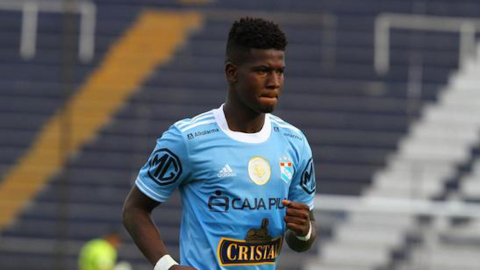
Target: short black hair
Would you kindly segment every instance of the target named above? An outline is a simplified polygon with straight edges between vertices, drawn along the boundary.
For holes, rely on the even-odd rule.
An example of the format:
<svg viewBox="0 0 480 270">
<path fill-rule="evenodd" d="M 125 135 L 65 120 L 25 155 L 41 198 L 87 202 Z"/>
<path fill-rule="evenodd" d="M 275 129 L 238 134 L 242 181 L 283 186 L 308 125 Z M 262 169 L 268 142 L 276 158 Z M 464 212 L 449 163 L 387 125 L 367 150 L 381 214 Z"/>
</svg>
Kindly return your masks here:
<svg viewBox="0 0 480 270">
<path fill-rule="evenodd" d="M 284 51 L 287 45 L 287 40 L 284 32 L 280 29 L 278 25 L 270 21 L 259 18 L 244 17 L 233 23 L 229 33 L 226 49 L 226 61 L 230 61 L 237 64 L 247 56 L 243 53 L 247 53 L 252 49 L 274 49 Z"/>
</svg>

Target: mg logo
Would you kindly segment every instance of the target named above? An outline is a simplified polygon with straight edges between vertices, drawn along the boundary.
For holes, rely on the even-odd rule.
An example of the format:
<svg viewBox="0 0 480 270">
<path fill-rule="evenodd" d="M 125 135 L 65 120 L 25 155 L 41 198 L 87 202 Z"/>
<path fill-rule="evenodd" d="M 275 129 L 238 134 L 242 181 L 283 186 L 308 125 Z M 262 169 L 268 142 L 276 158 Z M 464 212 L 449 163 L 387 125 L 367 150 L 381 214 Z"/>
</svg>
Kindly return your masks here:
<svg viewBox="0 0 480 270">
<path fill-rule="evenodd" d="M 173 153 L 169 150 L 164 148 L 155 151 L 150 158 L 149 163 L 148 175 L 160 185 L 167 185 L 175 182 L 182 173 L 182 167 L 179 158 Z"/>
<path fill-rule="evenodd" d="M 316 183 L 314 175 L 314 166 L 312 160 L 312 158 L 310 158 L 301 176 L 300 183 L 301 187 L 309 194 L 311 194 L 315 192 L 316 188 Z"/>
</svg>

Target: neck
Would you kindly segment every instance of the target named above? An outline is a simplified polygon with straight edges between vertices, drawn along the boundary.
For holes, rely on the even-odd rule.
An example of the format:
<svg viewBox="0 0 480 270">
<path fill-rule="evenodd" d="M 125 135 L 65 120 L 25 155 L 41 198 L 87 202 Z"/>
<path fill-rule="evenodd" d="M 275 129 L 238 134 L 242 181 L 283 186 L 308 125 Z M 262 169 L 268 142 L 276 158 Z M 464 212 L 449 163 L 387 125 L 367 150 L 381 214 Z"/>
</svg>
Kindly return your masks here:
<svg viewBox="0 0 480 270">
<path fill-rule="evenodd" d="M 255 133 L 260 131 L 263 127 L 265 119 L 265 114 L 256 112 L 251 109 L 246 107 L 242 104 L 238 104 L 230 101 L 227 101 L 223 107 L 223 108 L 229 129 L 233 131 L 247 133 Z"/>
</svg>

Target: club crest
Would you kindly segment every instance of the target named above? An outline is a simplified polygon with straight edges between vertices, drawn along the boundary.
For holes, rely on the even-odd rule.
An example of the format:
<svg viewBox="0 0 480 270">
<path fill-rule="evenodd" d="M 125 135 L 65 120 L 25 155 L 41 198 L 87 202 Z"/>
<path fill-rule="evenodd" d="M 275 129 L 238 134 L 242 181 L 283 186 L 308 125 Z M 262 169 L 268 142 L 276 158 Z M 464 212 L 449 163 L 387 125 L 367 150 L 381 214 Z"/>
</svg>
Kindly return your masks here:
<svg viewBox="0 0 480 270">
<path fill-rule="evenodd" d="M 267 160 L 261 157 L 257 156 L 252 158 L 251 158 L 248 164 L 248 171 L 250 179 L 256 184 L 258 185 L 262 185 L 266 184 L 269 180 L 271 174 L 270 165 Z"/>
<path fill-rule="evenodd" d="M 293 163 L 290 158 L 284 157 L 285 158 L 280 158 L 280 163 L 279 161 L 281 174 L 281 179 L 288 184 L 292 180 L 294 171 L 293 167 Z"/>
</svg>

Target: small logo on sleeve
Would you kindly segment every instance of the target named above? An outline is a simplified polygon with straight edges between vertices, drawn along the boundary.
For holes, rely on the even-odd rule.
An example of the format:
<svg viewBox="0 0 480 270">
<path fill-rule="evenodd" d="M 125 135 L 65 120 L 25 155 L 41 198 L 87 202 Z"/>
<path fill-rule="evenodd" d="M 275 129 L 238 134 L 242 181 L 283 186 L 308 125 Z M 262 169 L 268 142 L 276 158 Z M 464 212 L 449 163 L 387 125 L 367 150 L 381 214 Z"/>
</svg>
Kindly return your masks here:
<svg viewBox="0 0 480 270">
<path fill-rule="evenodd" d="M 253 228 L 248 231 L 245 240 L 226 238 L 222 238 L 218 246 L 218 255 L 221 266 L 234 266 L 251 265 L 274 264 L 280 252 L 282 245 L 282 235 L 273 239 L 268 233 L 268 226 L 269 220 L 264 217 L 260 228 Z"/>
<path fill-rule="evenodd" d="M 178 157 L 172 152 L 166 148 L 162 148 L 157 150 L 152 154 L 148 163 L 149 167 L 147 172 L 150 178 L 156 182 L 160 185 L 167 185 L 173 183 L 178 179 L 182 172 L 182 166 Z"/>
<path fill-rule="evenodd" d="M 314 165 L 311 157 L 301 175 L 300 184 L 301 186 L 304 190 L 306 192 L 309 194 L 313 194 L 315 192 L 316 188 L 316 184 L 314 172 Z"/>
</svg>

